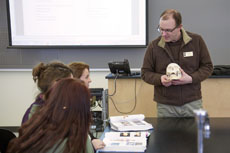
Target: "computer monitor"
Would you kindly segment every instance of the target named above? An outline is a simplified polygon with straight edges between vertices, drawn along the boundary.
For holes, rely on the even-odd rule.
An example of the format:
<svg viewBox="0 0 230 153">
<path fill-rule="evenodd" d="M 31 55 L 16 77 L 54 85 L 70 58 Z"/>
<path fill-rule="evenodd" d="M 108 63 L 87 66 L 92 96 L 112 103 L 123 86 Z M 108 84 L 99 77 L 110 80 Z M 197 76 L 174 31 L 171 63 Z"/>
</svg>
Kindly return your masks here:
<svg viewBox="0 0 230 153">
<path fill-rule="evenodd" d="M 108 63 L 111 73 L 118 75 L 120 74 L 121 75 L 131 75 L 131 73 L 129 63 L 127 59 L 124 59 L 124 61 L 116 61 L 110 62 Z"/>
</svg>

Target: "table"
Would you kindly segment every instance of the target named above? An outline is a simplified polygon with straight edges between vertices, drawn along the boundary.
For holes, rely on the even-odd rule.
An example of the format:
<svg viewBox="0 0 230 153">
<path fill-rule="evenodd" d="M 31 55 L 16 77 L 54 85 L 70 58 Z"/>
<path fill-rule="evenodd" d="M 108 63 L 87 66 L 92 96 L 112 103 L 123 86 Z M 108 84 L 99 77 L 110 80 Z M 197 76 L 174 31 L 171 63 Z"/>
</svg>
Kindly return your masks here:
<svg viewBox="0 0 230 153">
<path fill-rule="evenodd" d="M 149 138 L 147 148 L 145 152 L 148 153 L 197 153 L 197 126 L 196 122 L 194 118 L 145 118 L 146 121 L 153 124 L 154 129 Z M 209 139 L 204 139 L 204 153 L 230 153 L 230 118 L 210 118 L 211 135 Z M 109 153 L 115 153 L 113 152 L 106 152 Z M 100 153 L 100 151 L 97 152 Z"/>
</svg>

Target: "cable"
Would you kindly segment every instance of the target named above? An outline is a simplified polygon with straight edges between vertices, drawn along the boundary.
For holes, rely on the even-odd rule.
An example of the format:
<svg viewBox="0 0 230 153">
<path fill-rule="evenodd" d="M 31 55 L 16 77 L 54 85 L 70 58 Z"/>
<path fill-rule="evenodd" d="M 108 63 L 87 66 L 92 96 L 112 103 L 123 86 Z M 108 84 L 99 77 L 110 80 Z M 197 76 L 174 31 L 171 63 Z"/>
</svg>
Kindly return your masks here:
<svg viewBox="0 0 230 153">
<path fill-rule="evenodd" d="M 90 107 L 91 111 L 92 111 L 98 106 L 98 102 L 95 101 L 95 105 Z"/>
<path fill-rule="evenodd" d="M 117 111 L 122 114 L 127 114 L 131 113 L 135 110 L 137 102 L 136 96 L 137 98 L 136 89 L 136 78 L 135 80 L 135 85 L 134 89 L 135 97 L 134 95 L 135 101 L 134 106 L 131 110 L 127 112 L 123 112 L 119 110 L 118 110 L 117 106 L 116 106 L 114 101 L 110 95 L 109 97 L 113 104 L 116 110 Z"/>
<path fill-rule="evenodd" d="M 135 97 L 130 97 L 132 98 L 122 101 L 119 100 L 119 101 L 120 102 L 116 101 L 116 104 L 121 104 L 130 103 L 130 102 L 135 100 Z M 144 83 L 143 80 L 140 81 L 141 83 L 136 93 L 136 97 L 137 96 L 139 95 L 141 90 Z"/>
<path fill-rule="evenodd" d="M 116 73 L 114 81 L 114 92 L 110 95 L 108 93 L 108 96 L 113 96 L 116 94 L 116 82 L 118 75 L 118 73 Z"/>
<path fill-rule="evenodd" d="M 100 101 L 97 101 L 98 106 L 101 108 L 102 108 L 102 100 L 98 100 Z"/>
</svg>

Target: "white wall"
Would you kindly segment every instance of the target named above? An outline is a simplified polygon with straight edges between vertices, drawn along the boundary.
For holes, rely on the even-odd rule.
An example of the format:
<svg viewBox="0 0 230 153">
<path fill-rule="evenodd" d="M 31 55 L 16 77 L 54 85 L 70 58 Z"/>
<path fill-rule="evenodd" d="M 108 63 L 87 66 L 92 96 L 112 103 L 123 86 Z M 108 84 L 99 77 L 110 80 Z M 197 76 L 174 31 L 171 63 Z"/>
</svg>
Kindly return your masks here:
<svg viewBox="0 0 230 153">
<path fill-rule="evenodd" d="M 22 118 L 26 110 L 34 100 L 36 96 L 39 92 L 36 85 L 33 81 L 32 78 L 32 74 L 31 70 L 0 70 L 0 126 L 20 126 Z M 104 77 L 109 74 L 109 70 L 91 70 L 91 74 L 92 83 L 90 84 L 90 88 L 102 88 L 106 89 L 108 88 L 107 81 Z"/>
</svg>

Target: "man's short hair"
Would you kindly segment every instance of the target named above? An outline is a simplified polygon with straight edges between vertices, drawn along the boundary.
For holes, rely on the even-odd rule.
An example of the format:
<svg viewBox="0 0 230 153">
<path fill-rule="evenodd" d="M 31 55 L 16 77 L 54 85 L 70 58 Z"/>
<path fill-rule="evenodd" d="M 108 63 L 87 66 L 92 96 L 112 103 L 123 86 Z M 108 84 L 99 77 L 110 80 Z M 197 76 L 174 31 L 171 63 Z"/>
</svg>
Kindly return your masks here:
<svg viewBox="0 0 230 153">
<path fill-rule="evenodd" d="M 175 21 L 176 25 L 177 26 L 181 25 L 182 21 L 182 18 L 180 12 L 176 11 L 178 10 L 172 9 L 168 9 L 166 10 L 161 14 L 160 18 L 163 20 L 167 20 L 172 16 Z"/>
</svg>

